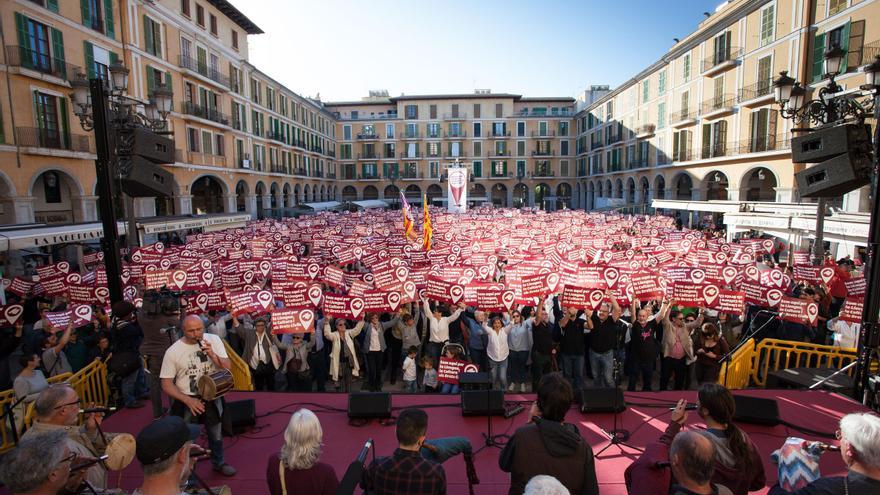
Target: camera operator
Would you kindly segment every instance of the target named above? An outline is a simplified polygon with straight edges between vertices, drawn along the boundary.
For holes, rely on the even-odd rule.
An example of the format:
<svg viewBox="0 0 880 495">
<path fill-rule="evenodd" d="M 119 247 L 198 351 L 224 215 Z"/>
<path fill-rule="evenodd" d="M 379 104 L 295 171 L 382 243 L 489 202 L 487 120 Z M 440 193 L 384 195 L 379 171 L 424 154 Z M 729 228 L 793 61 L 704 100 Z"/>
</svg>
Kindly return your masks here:
<svg viewBox="0 0 880 495">
<path fill-rule="evenodd" d="M 140 346 L 140 354 L 144 356 L 146 360 L 149 386 L 154 418 L 160 418 L 165 411 L 162 399 L 162 389 L 160 375 L 163 357 L 166 351 L 178 338 L 178 330 L 181 326 L 183 313 L 179 297 L 170 291 L 162 289 L 162 291 L 150 290 L 145 293 L 142 311 L 138 321 L 143 332 L 143 341 Z"/>
<path fill-rule="evenodd" d="M 112 334 L 114 347 L 110 365 L 111 370 L 122 379 L 121 389 L 125 408 L 140 408 L 144 405 L 139 399 L 147 392 L 145 376 L 139 351 L 144 335 L 137 318 L 137 311 L 134 305 L 128 301 L 119 301 L 112 306 Z"/>
</svg>

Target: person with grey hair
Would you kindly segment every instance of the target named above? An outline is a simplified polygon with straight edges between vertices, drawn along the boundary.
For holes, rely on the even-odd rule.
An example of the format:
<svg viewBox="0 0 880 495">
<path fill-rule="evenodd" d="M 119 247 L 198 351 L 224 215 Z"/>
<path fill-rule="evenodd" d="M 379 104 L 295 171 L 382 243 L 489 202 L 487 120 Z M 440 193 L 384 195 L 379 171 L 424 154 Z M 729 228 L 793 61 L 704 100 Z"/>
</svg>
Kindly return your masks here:
<svg viewBox="0 0 880 495">
<path fill-rule="evenodd" d="M 70 451 L 82 457 L 95 458 L 103 454 L 106 448 L 104 438 L 98 432 L 98 427 L 102 420 L 102 413 L 92 413 L 86 414 L 82 425 L 78 427 L 78 419 L 81 402 L 76 392 L 68 385 L 64 383 L 52 385 L 41 393 L 34 403 L 36 417 L 32 426 L 21 438 L 25 440 L 41 434 L 56 431 L 63 431 L 67 437 L 67 446 Z M 102 489 L 106 487 L 107 470 L 102 464 L 95 464 L 86 471 L 85 480 L 95 487 Z"/>
<path fill-rule="evenodd" d="M 837 433 L 841 456 L 848 469 L 846 476 L 822 477 L 793 492 L 786 491 L 777 484 L 770 489 L 769 495 L 793 494 L 800 495 L 846 494 L 851 495 L 875 495 L 880 492 L 880 417 L 873 413 L 852 413 L 843 417 L 840 421 Z"/>
<path fill-rule="evenodd" d="M 299 495 L 327 495 L 336 493 L 339 482 L 334 469 L 331 465 L 319 462 L 323 436 L 320 421 L 312 411 L 303 408 L 296 411 L 291 417 L 284 433 L 284 444 L 279 452 L 273 453 L 268 460 L 266 475 L 270 495 L 285 495 L 295 493 Z"/>
<path fill-rule="evenodd" d="M 141 487 L 131 495 L 182 495 L 193 465 L 190 449 L 192 445 L 190 429 L 185 421 L 177 416 L 166 416 L 151 423 L 141 430 L 136 439 L 136 457 L 141 464 L 144 474 L 144 480 Z"/>
<path fill-rule="evenodd" d="M 33 435 L 22 441 L 12 450 L 3 456 L 0 466 L 0 480 L 9 490 L 12 495 L 55 495 L 61 493 L 75 493 L 82 482 L 84 471 L 71 472 L 70 466 L 79 457 L 67 447 L 67 436 L 63 431 L 57 430 Z"/>
<path fill-rule="evenodd" d="M 669 457 L 672 474 L 676 482 L 672 486 L 669 491 L 670 495 L 732 495 L 731 491 L 723 485 L 710 483 L 715 470 L 716 456 L 716 449 L 714 443 L 701 431 L 684 431 L 676 435 L 672 442 L 669 452 Z"/>
<path fill-rule="evenodd" d="M 560 481 L 553 477 L 548 475 L 536 475 L 525 485 L 524 495 L 570 495 L 569 491 Z"/>
</svg>

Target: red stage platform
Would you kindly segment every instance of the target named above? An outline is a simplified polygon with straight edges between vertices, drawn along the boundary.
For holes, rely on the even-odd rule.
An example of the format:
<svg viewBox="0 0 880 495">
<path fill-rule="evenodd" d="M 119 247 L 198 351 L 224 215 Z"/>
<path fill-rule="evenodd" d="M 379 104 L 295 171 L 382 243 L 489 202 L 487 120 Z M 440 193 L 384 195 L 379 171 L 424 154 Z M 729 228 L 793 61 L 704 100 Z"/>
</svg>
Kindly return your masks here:
<svg viewBox="0 0 880 495">
<path fill-rule="evenodd" d="M 201 461 L 197 471 L 213 485 L 228 484 L 236 495 L 268 494 L 265 478 L 267 457 L 282 446 L 283 433 L 292 412 L 301 407 L 312 409 L 319 416 L 323 426 L 325 446 L 321 460 L 335 466 L 339 478 L 369 437 L 375 439 L 377 456 L 389 455 L 396 446 L 394 426 L 381 426 L 376 420 L 363 427 L 349 426 L 346 412 L 348 397 L 344 394 L 303 394 L 237 392 L 227 395 L 228 400 L 255 398 L 257 406 L 257 430 L 225 441 L 226 460 L 239 470 L 235 478 L 224 478 L 212 472 L 208 461 Z M 777 399 L 783 420 L 798 426 L 829 433 L 836 431 L 839 418 L 848 413 L 866 410 L 863 406 L 846 398 L 820 391 L 790 391 L 750 390 L 738 394 Z M 413 406 L 424 406 L 429 414 L 428 438 L 459 435 L 468 437 L 476 449 L 482 445 L 486 422 L 485 417 L 461 417 L 459 396 L 394 394 L 392 404 L 395 409 Z M 627 410 L 620 415 L 621 427 L 633 432 L 630 444 L 641 447 L 658 439 L 668 422 L 668 406 L 681 397 L 695 402 L 696 391 L 652 393 L 626 393 Z M 623 454 L 613 446 L 604 452 L 595 463 L 602 494 L 626 494 L 622 476 L 625 469 L 639 454 L 625 447 Z M 787 435 L 818 439 L 784 426 L 770 427 L 741 424 L 761 450 L 769 483 L 775 482 L 776 471 L 769 461 L 769 454 L 779 447 Z M 497 467 L 499 450 L 490 448 L 481 452 L 474 461 L 482 483 L 474 488 L 477 494 L 507 494 L 508 476 Z M 567 415 L 567 421 L 576 424 L 596 452 L 607 444 L 599 428 L 612 429 L 612 414 L 585 415 L 574 409 Z M 105 432 L 136 432 L 151 419 L 149 407 L 119 412 L 105 422 Z M 463 459 L 456 457 L 445 463 L 450 494 L 468 493 Z M 493 433 L 512 433 L 527 420 L 527 411 L 509 419 L 493 417 Z M 821 468 L 824 475 L 839 474 L 845 471 L 840 455 L 832 452 L 823 456 Z M 140 468 L 136 461 L 121 475 L 121 487 L 130 490 L 140 483 Z M 534 394 L 506 394 L 507 401 L 534 400 Z M 702 427 L 699 416 L 691 411 L 688 426 Z M 111 473 L 109 487 L 116 487 L 118 473 Z"/>
</svg>

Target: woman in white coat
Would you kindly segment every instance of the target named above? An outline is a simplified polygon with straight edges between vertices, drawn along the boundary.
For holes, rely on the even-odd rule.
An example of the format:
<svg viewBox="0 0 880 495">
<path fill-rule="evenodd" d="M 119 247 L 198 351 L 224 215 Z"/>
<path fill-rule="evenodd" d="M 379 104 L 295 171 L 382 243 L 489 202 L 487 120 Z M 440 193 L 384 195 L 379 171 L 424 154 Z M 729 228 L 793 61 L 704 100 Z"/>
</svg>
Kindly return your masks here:
<svg viewBox="0 0 880 495">
<path fill-rule="evenodd" d="M 340 361 L 343 355 L 348 359 L 349 366 L 348 367 L 351 371 L 351 375 L 355 377 L 359 376 L 359 367 L 356 350 L 356 345 L 353 339 L 358 336 L 364 327 L 365 321 L 361 320 L 351 329 L 346 328 L 346 320 L 338 318 L 334 320 L 335 330 L 331 328 L 329 319 L 325 321 L 324 328 L 324 334 L 326 341 L 332 343 L 330 366 L 330 375 L 337 389 L 340 389 Z M 344 381 L 348 386 L 349 381 L 347 376 L 342 376 Z M 349 392 L 347 385 L 344 391 Z"/>
</svg>

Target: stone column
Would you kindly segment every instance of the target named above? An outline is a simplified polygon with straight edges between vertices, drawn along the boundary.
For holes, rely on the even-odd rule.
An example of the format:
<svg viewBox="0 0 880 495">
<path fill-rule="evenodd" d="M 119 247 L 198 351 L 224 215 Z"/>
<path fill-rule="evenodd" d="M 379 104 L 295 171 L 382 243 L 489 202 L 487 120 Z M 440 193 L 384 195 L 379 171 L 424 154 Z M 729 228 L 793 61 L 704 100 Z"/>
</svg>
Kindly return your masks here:
<svg viewBox="0 0 880 495">
<path fill-rule="evenodd" d="M 225 212 L 229 213 L 233 213 L 237 212 L 237 205 L 236 201 L 237 197 L 235 194 L 227 194 L 223 196 L 223 200 L 224 208 Z"/>
<path fill-rule="evenodd" d="M 245 211 L 250 214 L 252 219 L 255 219 L 257 216 L 257 211 L 256 194 L 248 194 L 245 198 Z"/>
<path fill-rule="evenodd" d="M 34 208 L 35 198 L 30 196 L 18 197 L 11 198 L 12 216 L 15 224 L 35 223 L 35 213 Z"/>
<path fill-rule="evenodd" d="M 731 201 L 740 201 L 740 188 L 739 184 L 733 185 L 735 184 L 729 184 L 727 190 L 727 194 L 728 198 L 727 199 Z"/>
<path fill-rule="evenodd" d="M 843 210 L 849 213 L 865 212 L 869 212 L 871 208 L 870 197 L 870 186 L 866 186 L 845 194 L 843 198 Z"/>
<path fill-rule="evenodd" d="M 784 188 L 778 187 L 775 188 L 776 194 L 776 202 L 785 203 L 789 203 L 793 201 L 793 188 Z"/>
<path fill-rule="evenodd" d="M 175 207 L 175 211 L 180 215 L 186 215 L 192 213 L 192 195 L 176 195 L 172 196 L 174 203 Z"/>
<path fill-rule="evenodd" d="M 135 217 L 141 218 L 144 217 L 152 217 L 156 216 L 156 207 L 155 198 L 151 197 L 147 198 L 133 198 L 134 213 Z"/>
<path fill-rule="evenodd" d="M 93 196 L 71 196 L 71 206 L 72 206 L 74 222 L 93 222 L 98 220 L 97 196 Z"/>
<path fill-rule="evenodd" d="M 508 207 L 512 207 L 513 205 L 514 192 L 514 188 L 512 187 L 508 187 L 506 191 L 506 206 Z"/>
</svg>

